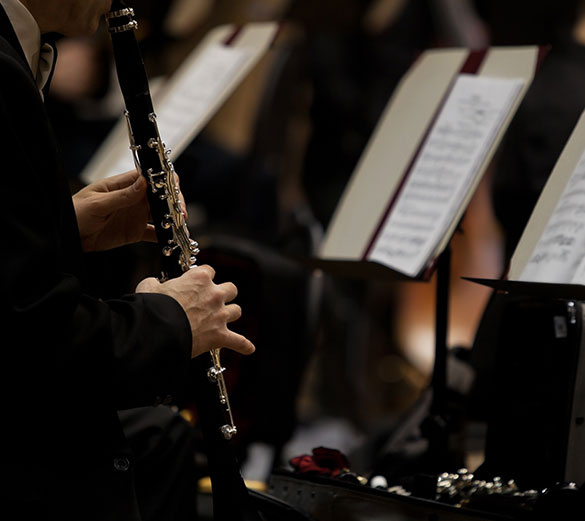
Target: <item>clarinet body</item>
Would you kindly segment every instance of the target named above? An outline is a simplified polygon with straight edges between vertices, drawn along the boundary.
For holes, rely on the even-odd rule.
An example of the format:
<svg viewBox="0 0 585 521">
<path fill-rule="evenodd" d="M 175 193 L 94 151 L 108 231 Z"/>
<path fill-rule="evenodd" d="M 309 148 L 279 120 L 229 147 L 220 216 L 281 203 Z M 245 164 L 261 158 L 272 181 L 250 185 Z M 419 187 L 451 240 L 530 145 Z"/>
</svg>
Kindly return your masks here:
<svg viewBox="0 0 585 521">
<path fill-rule="evenodd" d="M 176 277 L 196 266 L 196 256 L 199 252 L 197 243 L 190 238 L 182 209 L 173 165 L 169 158 L 170 154 L 160 136 L 142 56 L 134 32 L 137 26 L 133 10 L 120 0 L 113 0 L 110 13 L 106 17 L 111 38 L 119 83 L 125 103 L 130 146 L 137 169 L 148 180 L 147 194 L 161 256 L 161 282 Z M 219 356 L 219 348 L 210 352 L 210 359 L 203 355 L 191 360 L 191 376 L 199 420 L 207 450 L 208 463 L 213 495 L 214 519 L 219 520 L 256 520 L 260 517 L 249 505 L 248 491 L 241 476 L 235 452 L 230 440 L 236 432 Z"/>
</svg>

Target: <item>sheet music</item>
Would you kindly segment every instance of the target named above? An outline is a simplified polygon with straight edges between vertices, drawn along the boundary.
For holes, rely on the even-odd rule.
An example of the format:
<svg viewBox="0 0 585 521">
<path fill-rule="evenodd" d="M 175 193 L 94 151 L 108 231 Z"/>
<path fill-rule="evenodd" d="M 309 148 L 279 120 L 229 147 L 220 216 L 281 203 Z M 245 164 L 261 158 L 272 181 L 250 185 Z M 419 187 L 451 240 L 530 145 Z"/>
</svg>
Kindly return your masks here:
<svg viewBox="0 0 585 521">
<path fill-rule="evenodd" d="M 249 51 L 245 48 L 212 44 L 203 50 L 192 67 L 186 69 L 185 73 L 167 94 L 162 97 L 155 107 L 160 133 L 168 149 L 174 150 L 185 137 L 189 135 L 208 111 L 210 106 L 221 92 L 225 90 L 239 72 L 249 56 Z M 107 176 L 126 171 L 134 168 L 133 157 L 127 149 L 110 167 Z"/>
<path fill-rule="evenodd" d="M 528 282 L 568 283 L 585 284 L 585 151 L 581 156 L 558 202 L 519 279 Z"/>
<path fill-rule="evenodd" d="M 418 275 L 430 260 L 442 237 L 458 210 L 460 203 L 471 186 L 481 166 L 524 84 L 524 80 L 517 78 L 499 78 L 461 74 L 457 78 L 450 93 L 417 158 L 409 175 L 368 256 L 368 260 L 376 261 L 411 276 Z"/>
</svg>

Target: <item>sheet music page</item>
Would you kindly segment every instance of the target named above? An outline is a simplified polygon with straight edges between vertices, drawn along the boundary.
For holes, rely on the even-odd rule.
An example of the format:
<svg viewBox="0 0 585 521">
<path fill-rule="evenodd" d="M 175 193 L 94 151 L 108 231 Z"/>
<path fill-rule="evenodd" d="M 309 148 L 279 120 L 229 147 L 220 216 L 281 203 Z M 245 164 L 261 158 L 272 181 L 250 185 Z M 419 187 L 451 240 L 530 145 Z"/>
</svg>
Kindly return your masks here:
<svg viewBox="0 0 585 521">
<path fill-rule="evenodd" d="M 585 284 L 585 152 L 580 158 L 545 228 L 518 280 L 529 282 L 568 283 Z"/>
<path fill-rule="evenodd" d="M 168 149 L 173 150 L 184 137 L 189 134 L 192 130 L 205 115 L 214 101 L 228 86 L 238 73 L 249 57 L 249 52 L 246 48 L 227 46 L 218 43 L 209 46 L 203 50 L 192 67 L 187 69 L 173 89 L 166 93 L 155 106 L 155 110 L 160 133 Z M 131 152 L 127 151 L 111 166 L 109 176 L 135 168 Z"/>
<path fill-rule="evenodd" d="M 481 166 L 524 84 L 524 80 L 519 78 L 500 78 L 460 74 L 454 83 L 453 87 L 418 156 L 367 258 L 411 276 L 417 276 L 431 260 L 439 242 L 458 210 L 462 200 L 478 174 Z"/>
</svg>

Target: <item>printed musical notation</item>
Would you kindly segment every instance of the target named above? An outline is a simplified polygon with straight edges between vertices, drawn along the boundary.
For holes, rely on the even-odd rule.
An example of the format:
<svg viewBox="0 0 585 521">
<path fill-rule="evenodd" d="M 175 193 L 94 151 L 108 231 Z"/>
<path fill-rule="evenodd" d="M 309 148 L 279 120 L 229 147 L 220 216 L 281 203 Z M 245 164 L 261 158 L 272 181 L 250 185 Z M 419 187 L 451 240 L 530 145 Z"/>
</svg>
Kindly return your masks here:
<svg viewBox="0 0 585 521">
<path fill-rule="evenodd" d="M 196 62 L 173 88 L 172 94 L 162 98 L 160 102 L 159 116 L 161 128 L 161 134 L 172 143 L 177 144 L 191 133 L 194 122 L 202 120 L 216 99 L 233 80 L 249 57 L 247 48 L 233 47 L 217 44 L 205 49 Z"/>
<path fill-rule="evenodd" d="M 170 151 L 176 152 L 184 139 L 192 134 L 194 129 L 198 128 L 207 112 L 221 92 L 226 88 L 240 70 L 249 54 L 245 48 L 229 47 L 219 44 L 213 44 L 203 50 L 192 67 L 187 68 L 184 74 L 180 76 L 179 80 L 162 94 L 155 107 L 160 134 L 164 136 L 165 144 Z M 112 174 L 134 169 L 132 158 L 128 153 L 124 153 L 110 169 Z"/>
<path fill-rule="evenodd" d="M 167 149 L 171 151 L 170 159 L 174 161 L 195 138 L 231 94 L 241 83 L 270 47 L 278 33 L 279 25 L 274 22 L 258 22 L 236 27 L 230 24 L 214 27 L 188 55 L 170 77 L 150 78 L 150 86 L 158 125 Z M 128 135 L 126 120 L 122 116 L 80 174 L 80 178 L 88 184 L 112 175 L 134 168 L 132 156 L 128 149 Z"/>
<path fill-rule="evenodd" d="M 520 276 L 520 280 L 528 282 L 567 283 L 585 284 L 585 151 L 580 158 L 545 228 Z"/>
<path fill-rule="evenodd" d="M 415 276 L 428 264 L 446 230 L 457 215 L 481 167 L 524 84 L 522 79 L 497 78 L 460 74 L 457 79 L 416 160 L 368 255 L 368 259 L 379 262 L 408 275 Z"/>
<path fill-rule="evenodd" d="M 184 64 L 177 75 L 164 85 L 161 92 L 154 92 L 157 88 L 153 89 L 153 97 L 160 134 L 164 137 L 165 145 L 172 153 L 171 159 L 175 159 L 205 123 L 223 94 L 240 74 L 250 58 L 251 53 L 248 48 L 228 46 L 217 43 L 206 47 L 190 62 Z M 92 168 L 82 174 L 86 182 L 96 181 L 95 177 L 102 178 L 133 169 L 134 165 L 132 155 L 128 153 L 126 122 L 121 120 L 113 131 L 117 133 L 111 135 L 107 154 Z"/>
</svg>

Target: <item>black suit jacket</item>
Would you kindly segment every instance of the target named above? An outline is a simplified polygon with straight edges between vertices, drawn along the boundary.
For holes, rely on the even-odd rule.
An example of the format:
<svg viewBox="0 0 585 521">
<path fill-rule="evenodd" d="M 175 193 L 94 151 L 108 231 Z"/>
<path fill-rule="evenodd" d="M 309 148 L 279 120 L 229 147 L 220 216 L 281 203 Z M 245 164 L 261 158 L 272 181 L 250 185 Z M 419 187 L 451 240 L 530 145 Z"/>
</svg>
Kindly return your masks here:
<svg viewBox="0 0 585 521">
<path fill-rule="evenodd" d="M 2 345 L 0 357 L 0 394 L 2 401 L 0 460 L 2 506 L 8 501 L 44 512 L 58 513 L 61 519 L 139 520 L 133 493 L 132 460 L 116 412 L 120 409 L 150 405 L 179 392 L 187 376 L 191 347 L 191 335 L 186 316 L 177 302 L 163 295 L 133 295 L 105 302 L 85 294 L 82 285 L 84 262 L 72 200 L 43 103 L 8 18 L 0 6 L 0 125 L 2 193 L 0 197 L 1 269 L 1 311 Z"/>
</svg>

